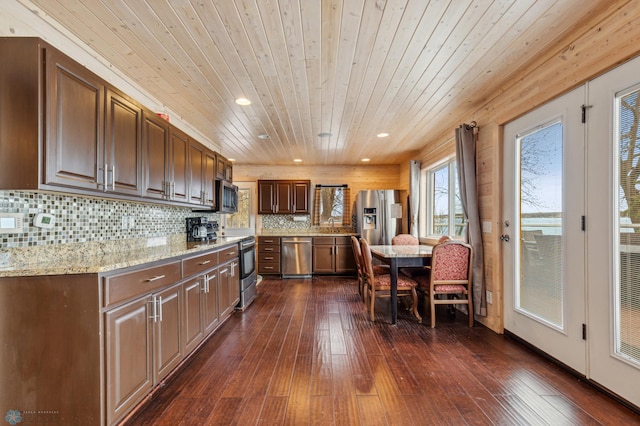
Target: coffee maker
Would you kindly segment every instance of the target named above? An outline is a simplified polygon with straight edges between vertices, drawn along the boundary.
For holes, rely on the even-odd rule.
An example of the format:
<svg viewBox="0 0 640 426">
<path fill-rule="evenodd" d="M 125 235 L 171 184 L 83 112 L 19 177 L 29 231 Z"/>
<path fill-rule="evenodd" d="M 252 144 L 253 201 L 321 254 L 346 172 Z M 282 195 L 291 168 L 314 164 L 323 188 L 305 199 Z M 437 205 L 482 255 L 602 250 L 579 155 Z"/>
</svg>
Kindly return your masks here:
<svg viewBox="0 0 640 426">
<path fill-rule="evenodd" d="M 190 217 L 186 219 L 186 226 L 187 242 L 205 242 L 217 240 L 218 223 L 214 221 L 209 221 L 207 217 Z"/>
</svg>

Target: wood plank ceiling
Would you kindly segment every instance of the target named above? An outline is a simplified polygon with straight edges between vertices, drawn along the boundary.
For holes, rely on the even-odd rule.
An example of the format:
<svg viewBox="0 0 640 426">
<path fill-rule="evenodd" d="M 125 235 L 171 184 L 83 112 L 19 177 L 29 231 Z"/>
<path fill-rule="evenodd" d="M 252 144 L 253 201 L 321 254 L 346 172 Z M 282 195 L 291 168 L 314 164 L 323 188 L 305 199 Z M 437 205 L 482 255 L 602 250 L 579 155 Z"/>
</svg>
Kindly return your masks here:
<svg viewBox="0 0 640 426">
<path fill-rule="evenodd" d="M 608 0 L 289 0 L 19 0 L 29 9 L 48 15 L 139 86 L 220 147 L 222 154 L 242 164 L 291 164 L 295 157 L 309 165 L 360 164 L 362 158 L 370 158 L 370 164 L 398 164 L 423 148 L 428 137 L 455 127 L 461 111 L 474 112 L 511 80 L 520 70 L 569 32 L 574 31 L 582 20 L 604 8 Z M 238 106 L 233 100 L 242 96 L 252 101 L 250 106 Z M 390 133 L 386 138 L 375 137 L 380 132 Z M 265 133 L 270 139 L 258 138 Z"/>
</svg>

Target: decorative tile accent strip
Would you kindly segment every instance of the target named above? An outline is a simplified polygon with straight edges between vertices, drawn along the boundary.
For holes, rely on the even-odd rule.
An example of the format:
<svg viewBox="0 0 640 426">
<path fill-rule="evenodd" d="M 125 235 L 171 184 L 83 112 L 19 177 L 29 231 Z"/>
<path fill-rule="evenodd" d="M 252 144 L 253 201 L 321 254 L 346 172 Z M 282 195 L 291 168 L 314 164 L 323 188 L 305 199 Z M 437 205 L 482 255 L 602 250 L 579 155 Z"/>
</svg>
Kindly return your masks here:
<svg viewBox="0 0 640 426">
<path fill-rule="evenodd" d="M 320 227 L 316 226 L 311 226 L 311 215 L 297 216 L 297 218 L 304 217 L 304 221 L 294 220 L 292 215 L 276 215 L 270 214 L 268 215 L 262 215 L 262 231 L 266 234 L 276 234 L 280 235 L 291 234 L 300 234 L 301 232 L 312 233 L 329 233 L 334 232 L 351 233 L 355 232 L 355 217 L 352 218 L 352 227 L 345 227 L 339 226 L 334 229 L 324 226 Z"/>
<path fill-rule="evenodd" d="M 0 213 L 24 213 L 24 234 L 0 234 L 0 251 L 10 248 L 90 242 L 142 238 L 185 233 L 185 217 L 207 216 L 211 220 L 219 221 L 219 215 L 215 213 L 193 213 L 189 207 L 166 206 L 153 204 L 41 192 L 17 191 L 0 191 Z M 55 223 L 52 229 L 39 228 L 32 225 L 34 216 L 38 213 L 49 213 L 55 215 Z"/>
</svg>

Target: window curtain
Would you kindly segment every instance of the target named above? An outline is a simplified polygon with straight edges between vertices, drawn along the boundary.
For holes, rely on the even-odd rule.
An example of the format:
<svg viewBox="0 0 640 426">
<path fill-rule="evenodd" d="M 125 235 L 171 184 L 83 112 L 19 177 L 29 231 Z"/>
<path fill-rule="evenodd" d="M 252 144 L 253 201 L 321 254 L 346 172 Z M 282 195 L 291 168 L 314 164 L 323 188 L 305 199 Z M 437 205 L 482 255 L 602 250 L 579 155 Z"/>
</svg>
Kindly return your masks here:
<svg viewBox="0 0 640 426">
<path fill-rule="evenodd" d="M 483 264 L 483 248 L 476 178 L 476 153 L 477 127 L 463 124 L 455 131 L 456 141 L 456 158 L 461 202 L 467 222 L 466 234 L 467 240 L 474 250 L 473 269 L 473 291 L 474 311 L 481 316 L 487 315 Z"/>
<path fill-rule="evenodd" d="M 350 188 L 346 187 L 343 190 L 343 227 L 351 227 L 351 203 Z"/>
<path fill-rule="evenodd" d="M 319 226 L 320 224 L 320 213 L 321 191 L 321 187 L 320 185 L 316 185 L 315 189 L 314 198 L 314 206 L 312 220 L 312 226 Z"/>
<path fill-rule="evenodd" d="M 416 160 L 410 160 L 410 176 L 409 189 L 410 193 L 409 204 L 409 233 L 418 239 L 418 218 L 420 194 L 419 192 L 420 180 L 420 162 Z"/>
</svg>

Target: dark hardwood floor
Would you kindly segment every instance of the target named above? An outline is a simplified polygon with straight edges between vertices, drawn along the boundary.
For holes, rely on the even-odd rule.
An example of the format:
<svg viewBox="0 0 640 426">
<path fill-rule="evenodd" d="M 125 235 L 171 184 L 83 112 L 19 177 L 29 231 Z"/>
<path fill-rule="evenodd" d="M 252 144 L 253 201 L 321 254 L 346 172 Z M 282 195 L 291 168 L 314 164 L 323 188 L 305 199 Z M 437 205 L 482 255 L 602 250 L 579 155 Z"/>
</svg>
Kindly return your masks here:
<svg viewBox="0 0 640 426">
<path fill-rule="evenodd" d="M 640 416 L 514 341 L 480 326 L 469 328 L 461 314 L 453 321 L 444 310 L 439 311 L 436 329 L 417 322 L 410 313 L 401 309 L 397 326 L 388 324 L 388 299 L 378 302 L 375 323 L 369 320 L 353 279 L 327 277 L 308 279 L 265 279 L 259 287 L 259 298 L 243 313 L 235 313 L 177 374 L 127 422 L 131 425 L 307 425 L 466 425 L 621 425 L 640 424 Z"/>
</svg>

